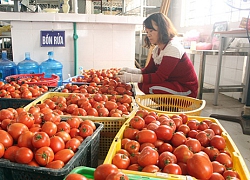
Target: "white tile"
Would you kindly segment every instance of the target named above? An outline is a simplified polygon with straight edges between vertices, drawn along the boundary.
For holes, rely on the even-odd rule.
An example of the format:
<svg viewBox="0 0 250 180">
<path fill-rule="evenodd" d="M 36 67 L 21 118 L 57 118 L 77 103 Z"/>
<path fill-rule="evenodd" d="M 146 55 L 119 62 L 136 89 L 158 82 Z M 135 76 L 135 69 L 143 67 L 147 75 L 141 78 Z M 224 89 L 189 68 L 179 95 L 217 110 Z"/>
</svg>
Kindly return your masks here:
<svg viewBox="0 0 250 180">
<path fill-rule="evenodd" d="M 118 60 L 115 60 L 111 63 L 113 63 L 113 67 L 119 67 L 117 68 L 128 67 L 132 67 L 130 68 L 135 67 L 135 60 L 133 59 L 125 61 Z"/>
<path fill-rule="evenodd" d="M 78 32 L 80 30 L 93 30 L 94 28 L 94 24 L 92 23 L 77 23 L 77 28 Z"/>
<path fill-rule="evenodd" d="M 224 60 L 223 58 L 223 64 L 222 62 L 223 66 L 222 64 L 223 67 L 231 68 L 235 68 L 237 65 L 237 56 L 225 56 Z"/>
<path fill-rule="evenodd" d="M 109 60 L 101 61 L 103 60 L 95 60 L 93 64 L 93 68 L 96 69 L 110 68 L 113 67 L 113 61 L 111 60 L 107 61 Z"/>
<path fill-rule="evenodd" d="M 53 23 L 51 22 L 35 22 L 37 23 L 32 23 L 32 29 L 35 30 L 40 30 L 38 31 L 43 30 L 52 30 L 53 28 Z"/>
<path fill-rule="evenodd" d="M 26 22 L 14 21 L 10 24 L 12 25 L 11 31 L 13 32 L 13 30 L 28 30 L 32 29 L 32 23 L 30 22 Z"/>
<path fill-rule="evenodd" d="M 113 30 L 120 31 L 135 31 L 135 25 L 129 25 L 117 24 L 113 24 Z"/>
<path fill-rule="evenodd" d="M 113 29 L 113 25 L 111 24 L 94 24 L 93 27 L 93 29 L 98 30 L 102 30 L 105 32 L 99 32 L 102 33 L 103 36 L 105 36 L 106 31 L 112 31 Z"/>
</svg>

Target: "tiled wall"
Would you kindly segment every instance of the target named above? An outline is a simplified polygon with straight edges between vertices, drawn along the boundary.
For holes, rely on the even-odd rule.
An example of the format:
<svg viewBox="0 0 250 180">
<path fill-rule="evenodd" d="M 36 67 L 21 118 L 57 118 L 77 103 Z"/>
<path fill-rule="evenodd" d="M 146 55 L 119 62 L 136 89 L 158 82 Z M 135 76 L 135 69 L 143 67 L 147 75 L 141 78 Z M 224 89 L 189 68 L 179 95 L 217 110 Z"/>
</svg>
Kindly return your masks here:
<svg viewBox="0 0 250 180">
<path fill-rule="evenodd" d="M 81 66 L 85 69 L 92 69 L 90 68 L 98 69 L 116 67 L 134 67 L 135 41 L 135 25 L 131 24 L 124 24 L 100 23 L 84 23 L 80 22 L 77 23 L 78 45 L 78 66 Z M 47 53 L 49 51 L 54 51 L 54 58 L 63 64 L 63 77 L 64 79 L 68 78 L 68 74 L 74 75 L 74 52 L 73 29 L 73 23 L 65 22 L 36 22 L 12 21 L 12 38 L 14 62 L 18 63 L 24 59 L 24 52 L 30 52 L 32 59 L 40 63 L 48 58 Z M 40 30 L 65 30 L 65 47 L 40 47 Z"/>
</svg>

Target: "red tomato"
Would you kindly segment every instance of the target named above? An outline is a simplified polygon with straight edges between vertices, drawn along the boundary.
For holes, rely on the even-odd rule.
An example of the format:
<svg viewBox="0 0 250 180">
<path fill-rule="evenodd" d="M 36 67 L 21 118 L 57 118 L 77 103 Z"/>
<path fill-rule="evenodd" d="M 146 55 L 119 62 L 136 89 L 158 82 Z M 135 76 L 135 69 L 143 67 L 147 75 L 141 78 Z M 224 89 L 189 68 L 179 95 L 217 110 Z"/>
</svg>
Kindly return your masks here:
<svg viewBox="0 0 250 180">
<path fill-rule="evenodd" d="M 52 161 L 46 165 L 47 168 L 58 169 L 62 169 L 60 168 L 64 167 L 64 162 L 60 160 L 54 160 Z"/>
<path fill-rule="evenodd" d="M 192 119 L 188 121 L 187 124 L 189 126 L 190 130 L 197 130 L 198 128 L 198 126 L 200 122 L 199 121 L 195 119 Z"/>
<path fill-rule="evenodd" d="M 32 138 L 32 143 L 33 147 L 38 148 L 40 148 L 46 146 L 50 146 L 50 139 L 48 135 L 44 132 L 36 132 Z"/>
<path fill-rule="evenodd" d="M 15 157 L 16 151 L 20 148 L 17 146 L 11 146 L 6 149 L 3 157 L 6 159 L 10 160 L 11 162 L 15 162 Z"/>
<path fill-rule="evenodd" d="M 19 147 L 26 147 L 30 149 L 33 149 L 32 140 L 32 139 L 34 135 L 34 133 L 30 131 L 26 131 L 24 132 L 19 136 L 17 144 Z"/>
<path fill-rule="evenodd" d="M 70 139 L 70 140 L 66 142 L 65 147 L 65 148 L 70 149 L 74 152 L 76 152 L 81 143 L 80 140 L 77 139 L 77 138 L 74 138 Z"/>
<path fill-rule="evenodd" d="M 166 125 L 160 125 L 155 131 L 156 134 L 158 139 L 165 141 L 167 141 L 171 139 L 173 135 L 173 131 L 174 132 L 172 128 L 170 126 Z"/>
<path fill-rule="evenodd" d="M 99 115 L 97 109 L 96 109 L 92 107 L 87 110 L 87 115 L 92 116 L 98 117 L 97 116 Z"/>
<path fill-rule="evenodd" d="M 105 107 L 110 111 L 113 109 L 116 109 L 118 106 L 116 102 L 110 101 L 106 101 L 105 103 Z"/>
<path fill-rule="evenodd" d="M 218 150 L 225 149 L 226 145 L 226 141 L 225 140 L 222 136 L 218 135 L 216 135 L 212 137 L 210 141 L 210 145 L 218 149 Z"/>
<path fill-rule="evenodd" d="M 162 172 L 170 174 L 182 175 L 182 171 L 180 166 L 177 164 L 175 164 L 171 163 L 173 164 L 168 164 L 163 168 Z"/>
<path fill-rule="evenodd" d="M 135 116 L 130 120 L 129 124 L 130 122 L 130 125 L 132 128 L 140 130 L 145 127 L 145 122 L 143 118 L 139 116 Z"/>
<path fill-rule="evenodd" d="M 155 165 L 150 165 L 146 166 L 140 171 L 144 172 L 155 173 L 160 171 L 159 167 Z"/>
<path fill-rule="evenodd" d="M 7 148 L 13 145 L 13 139 L 11 135 L 7 132 L 4 130 L 0 130 L 0 135 L 1 139 L 0 137 L 0 143 L 4 145 L 5 148 Z"/>
<path fill-rule="evenodd" d="M 173 148 L 171 144 L 167 143 L 163 143 L 163 144 L 159 146 L 158 151 L 160 154 L 165 151 L 167 151 L 172 152 L 173 150 Z"/>
<path fill-rule="evenodd" d="M 116 172 L 118 173 L 115 172 L 110 174 L 106 177 L 106 179 L 104 180 L 122 180 L 120 179 L 125 180 L 129 180 L 128 176 L 122 172 Z"/>
<path fill-rule="evenodd" d="M 130 154 L 127 150 L 123 149 L 119 149 L 116 153 L 124 154 L 128 156 L 129 158 L 130 156 Z"/>
<path fill-rule="evenodd" d="M 208 129 L 209 125 L 208 127 L 207 123 L 201 121 L 198 126 L 198 130 L 204 131 L 204 130 Z"/>
<path fill-rule="evenodd" d="M 222 131 L 221 127 L 217 124 L 215 123 L 211 123 L 209 127 L 211 129 L 214 131 L 215 135 L 221 135 Z"/>
<path fill-rule="evenodd" d="M 143 169 L 140 165 L 135 163 L 136 164 L 132 164 L 126 169 L 128 170 L 137 171 L 141 171 Z"/>
<path fill-rule="evenodd" d="M 50 138 L 50 147 L 53 151 L 55 153 L 59 151 L 60 150 L 64 149 L 65 147 L 65 143 L 63 139 L 59 136 L 54 136 Z"/>
<path fill-rule="evenodd" d="M 203 147 L 207 147 L 209 144 L 209 139 L 206 132 L 202 131 L 201 131 L 196 135 L 196 139 L 200 142 Z"/>
<path fill-rule="evenodd" d="M 145 147 L 138 156 L 138 164 L 143 167 L 147 166 L 148 165 L 155 165 L 157 164 L 159 155 L 157 151 L 154 149 L 150 147 Z"/>
<path fill-rule="evenodd" d="M 57 132 L 64 131 L 68 133 L 69 133 L 71 128 L 69 124 L 65 121 L 62 121 L 58 123 L 57 126 Z"/>
<path fill-rule="evenodd" d="M 140 150 L 138 151 L 142 151 L 142 149 L 149 146 L 150 147 L 155 148 L 154 144 L 146 142 L 147 143 L 142 143 L 140 146 Z"/>
<path fill-rule="evenodd" d="M 65 179 L 66 180 L 88 180 L 86 177 L 80 174 L 74 173 L 70 173 L 72 174 L 68 174 Z"/>
<path fill-rule="evenodd" d="M 128 156 L 124 154 L 116 153 L 112 159 L 112 164 L 114 164 L 117 168 L 122 169 L 127 169 L 130 164 L 130 160 Z"/>
<path fill-rule="evenodd" d="M 177 163 L 177 159 L 175 155 L 173 153 L 166 151 L 162 153 L 161 153 L 159 157 L 158 167 L 159 166 L 162 170 L 167 164 L 174 163 L 174 164 Z"/>
<path fill-rule="evenodd" d="M 185 124 L 186 124 L 188 120 L 188 116 L 184 113 L 182 113 L 178 115 L 182 117 L 182 123 Z"/>
<path fill-rule="evenodd" d="M 177 147 L 176 147 L 173 152 L 173 153 L 176 157 L 178 162 L 182 162 L 186 163 L 193 155 L 192 151 L 190 151 L 188 147 L 185 145 L 181 145 Z"/>
<path fill-rule="evenodd" d="M 39 148 L 35 153 L 35 159 L 37 163 L 41 166 L 45 166 L 49 163 L 54 159 L 54 154 L 53 150 L 49 147 L 44 146 L 44 147 Z"/>
<path fill-rule="evenodd" d="M 228 154 L 224 153 L 220 153 L 220 155 L 219 153 L 215 159 L 217 161 L 224 165 L 225 165 L 226 168 L 232 168 L 233 167 L 233 163 L 232 159 Z"/>
<path fill-rule="evenodd" d="M 127 138 L 133 140 L 137 139 L 136 138 L 136 136 L 139 131 L 140 130 L 136 129 L 128 127 L 128 128 L 125 129 L 123 133 L 123 138 Z"/>
<path fill-rule="evenodd" d="M 64 162 L 65 164 L 74 156 L 74 152 L 70 149 L 62 149 L 55 153 L 54 158 L 54 160 L 60 160 Z"/>
<path fill-rule="evenodd" d="M 32 151 L 28 148 L 26 147 L 22 147 L 18 149 L 15 154 L 15 160 L 17 163 L 26 164 L 32 161 L 33 157 L 34 156 Z"/>
<path fill-rule="evenodd" d="M 29 130 L 27 126 L 25 124 L 21 123 L 12 123 L 7 129 L 8 133 L 12 136 L 13 140 L 17 141 L 19 136 L 24 132 Z"/>
<path fill-rule="evenodd" d="M 80 126 L 84 124 L 86 124 L 92 127 L 93 131 L 96 130 L 96 126 L 94 122 L 88 119 L 85 120 L 80 123 Z"/>
<path fill-rule="evenodd" d="M 173 146 L 176 147 L 182 144 L 186 144 L 185 143 L 187 140 L 184 134 L 185 133 L 179 132 L 175 132 L 172 137 L 170 141 Z"/>
<path fill-rule="evenodd" d="M 226 180 L 227 179 L 231 177 L 235 177 L 239 179 L 240 179 L 240 176 L 239 175 L 236 171 L 229 169 L 228 169 L 223 172 L 223 176 Z"/>
<path fill-rule="evenodd" d="M 65 143 L 69 140 L 71 139 L 71 138 L 70 134 L 64 131 L 59 131 L 61 132 L 58 132 L 54 135 L 57 136 L 58 136 L 62 138 Z"/>
<path fill-rule="evenodd" d="M 218 155 L 220 153 L 218 149 L 210 146 L 211 147 L 207 147 L 203 149 L 203 150 L 209 157 L 211 161 L 214 161 Z"/>
<path fill-rule="evenodd" d="M 42 131 L 46 133 L 47 133 L 48 136 L 51 137 L 56 134 L 57 130 L 57 126 L 54 122 L 50 121 L 47 121 L 42 125 L 41 130 Z"/>
<path fill-rule="evenodd" d="M 201 151 L 201 146 L 200 142 L 196 139 L 192 138 L 188 138 L 186 142 L 185 141 L 185 145 L 187 145 L 190 150 L 194 153 L 198 153 L 197 152 Z"/>
<path fill-rule="evenodd" d="M 132 140 L 128 141 L 124 146 L 124 149 L 130 153 L 135 153 L 139 151 L 140 147 L 140 143 L 139 142 L 134 140 Z"/>
<path fill-rule="evenodd" d="M 187 124 L 182 124 L 178 127 L 177 131 L 179 132 L 183 132 L 186 137 L 187 135 L 190 131 L 189 125 L 188 127 Z"/>
<path fill-rule="evenodd" d="M 79 135 L 83 137 L 84 138 L 85 138 L 92 135 L 93 133 L 93 128 L 89 125 L 85 124 L 81 124 L 80 128 L 78 129 L 80 130 Z"/>
<path fill-rule="evenodd" d="M 1 142 L 0 144 L 0 158 L 2 158 L 4 154 L 5 150 L 5 148 L 3 144 Z"/>
<path fill-rule="evenodd" d="M 210 180 L 225 180 L 223 176 L 219 173 L 215 172 L 214 171 L 209 179 Z"/>
<path fill-rule="evenodd" d="M 144 129 L 140 131 L 139 131 L 136 136 L 137 141 L 141 144 L 144 143 L 153 143 L 151 144 L 155 143 L 156 139 L 157 141 L 157 137 L 155 132 L 151 130 Z"/>
<path fill-rule="evenodd" d="M 115 173 L 119 172 L 118 168 L 115 165 L 111 164 L 102 164 L 98 166 L 94 172 L 94 179 L 97 180 L 105 180 L 109 174 L 114 173 Z"/>
<path fill-rule="evenodd" d="M 5 119 L 14 119 L 14 115 L 10 110 L 6 109 L 1 109 L 0 112 L 0 122 Z"/>
<path fill-rule="evenodd" d="M 66 121 L 70 126 L 72 128 L 79 128 L 81 120 L 79 119 L 81 118 L 76 117 L 72 117 L 66 120 L 68 121 Z"/>
<path fill-rule="evenodd" d="M 212 161 L 213 171 L 213 172 L 221 174 L 223 174 L 226 169 L 226 167 L 222 164 L 217 161 Z"/>
<path fill-rule="evenodd" d="M 213 167 L 211 161 L 206 157 L 203 154 L 197 153 L 192 156 L 192 157 L 187 160 L 187 169 L 189 174 L 194 177 L 198 179 L 209 179 L 211 176 L 213 172 Z"/>
<path fill-rule="evenodd" d="M 155 116 L 149 114 L 144 117 L 145 124 L 148 124 L 156 120 Z"/>
<path fill-rule="evenodd" d="M 121 141 L 121 148 L 123 149 L 124 148 L 126 143 L 130 141 L 131 141 L 131 139 L 125 138 L 124 137 Z"/>
<path fill-rule="evenodd" d="M 148 114 L 149 112 L 148 111 L 143 109 L 139 109 L 136 113 L 136 114 L 134 115 L 139 116 L 143 118 L 145 118 Z"/>
</svg>

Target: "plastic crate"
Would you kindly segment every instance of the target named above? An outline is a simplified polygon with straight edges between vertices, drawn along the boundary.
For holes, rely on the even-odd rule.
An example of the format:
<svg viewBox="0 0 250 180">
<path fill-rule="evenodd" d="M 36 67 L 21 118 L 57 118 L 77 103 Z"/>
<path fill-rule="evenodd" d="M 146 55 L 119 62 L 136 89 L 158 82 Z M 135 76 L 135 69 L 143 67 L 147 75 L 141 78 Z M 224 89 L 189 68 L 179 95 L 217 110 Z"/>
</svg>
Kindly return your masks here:
<svg viewBox="0 0 250 180">
<path fill-rule="evenodd" d="M 23 80 L 29 78 L 37 77 L 41 80 L 38 82 L 24 82 L 27 84 L 32 85 L 36 85 L 40 86 L 44 85 L 53 87 L 57 87 L 58 86 L 58 82 L 60 78 L 59 76 L 54 74 L 49 78 L 45 78 L 45 73 L 40 73 L 42 74 L 20 74 L 9 76 L 8 75 L 5 79 L 6 82 L 16 81 L 19 84 L 23 84 Z"/>
<path fill-rule="evenodd" d="M 133 116 L 136 112 L 137 108 L 135 106 L 135 102 L 132 102 L 132 106 L 133 106 L 129 115 L 125 115 L 121 117 L 103 117 L 83 116 L 77 116 L 84 120 L 89 119 L 93 121 L 93 122 L 102 123 L 104 126 L 101 132 L 100 142 L 99 153 L 99 159 L 103 159 L 105 158 L 114 138 L 126 120 Z M 54 96 L 61 96 L 66 97 L 70 95 L 70 93 L 50 92 L 48 92 L 43 95 L 24 107 L 24 108 L 27 112 L 31 107 L 41 103 L 45 101 L 45 100 Z M 61 116 L 64 120 L 73 116 L 67 115 L 61 115 Z"/>
<path fill-rule="evenodd" d="M 237 171 L 239 174 L 241 179 L 247 180 L 250 176 L 248 169 L 245 163 L 243 158 L 240 153 L 237 147 L 233 141 L 230 136 L 219 122 L 217 119 L 208 117 L 190 116 L 188 116 L 188 119 L 195 119 L 201 122 L 205 119 L 208 119 L 217 124 L 221 127 L 222 131 L 222 135 L 225 139 L 226 143 L 226 149 L 230 152 L 233 162 L 233 169 Z M 125 129 L 129 127 L 129 123 L 130 119 L 128 119 L 121 128 L 117 135 L 114 139 L 107 155 L 104 161 L 104 164 L 110 164 L 112 163 L 112 159 L 116 153 L 117 151 L 121 149 L 121 141 L 123 137 L 123 133 Z M 188 180 L 186 179 L 192 180 L 196 180 L 196 178 L 190 176 L 178 175 L 174 175 L 160 172 L 154 173 L 147 173 L 136 171 L 124 170 L 120 170 L 126 174 L 133 174 L 151 177 L 163 177 L 168 179 L 169 180 L 177 180 L 175 179 L 182 180 Z"/>
<path fill-rule="evenodd" d="M 99 123 L 95 123 L 95 124 L 97 128 L 93 134 L 85 139 L 81 144 L 78 149 L 78 150 L 68 163 L 62 168 L 60 169 L 54 169 L 43 167 L 37 167 L 11 162 L 5 159 L 0 159 L 0 172 L 2 172 L 0 177 L 3 178 L 0 180 L 57 180 L 61 180 L 68 174 L 76 167 L 80 166 L 84 166 L 97 167 L 98 163 L 98 148 L 99 144 L 100 132 L 103 127 L 103 125 Z"/>
<path fill-rule="evenodd" d="M 94 174 L 95 168 L 86 167 L 84 166 L 80 166 L 75 168 L 70 172 L 70 174 L 75 173 L 83 175 L 87 178 L 90 179 L 94 179 Z M 156 180 L 167 179 L 165 178 L 160 178 L 144 176 L 140 175 L 132 174 L 125 174 L 128 176 L 129 180 Z M 176 178 L 175 180 L 177 180 Z"/>
<path fill-rule="evenodd" d="M 151 94 L 149 95 L 139 95 L 135 96 L 135 100 L 138 105 L 141 109 L 145 109 L 149 111 L 154 111 L 158 113 L 178 114 L 183 113 L 194 116 L 199 116 L 202 110 L 205 106 L 206 102 L 205 100 L 200 100 L 198 99 L 185 96 L 174 95 L 164 94 Z"/>
<path fill-rule="evenodd" d="M 26 106 L 27 105 L 33 101 L 35 100 L 33 99 L 24 99 L 8 98 L 0 98 L 0 109 L 4 109 L 11 108 L 17 109 L 17 108 Z M 49 92 L 52 92 L 57 91 L 57 88 L 51 87 L 48 88 Z"/>
</svg>

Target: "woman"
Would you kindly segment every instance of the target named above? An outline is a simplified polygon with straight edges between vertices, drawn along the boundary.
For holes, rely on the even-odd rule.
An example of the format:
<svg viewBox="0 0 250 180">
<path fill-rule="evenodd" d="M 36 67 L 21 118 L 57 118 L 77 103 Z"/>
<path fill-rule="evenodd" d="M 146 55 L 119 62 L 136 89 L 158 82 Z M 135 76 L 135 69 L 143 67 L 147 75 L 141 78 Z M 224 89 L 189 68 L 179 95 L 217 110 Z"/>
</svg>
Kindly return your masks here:
<svg viewBox="0 0 250 180">
<path fill-rule="evenodd" d="M 171 94 L 188 96 L 196 98 L 198 89 L 198 80 L 193 65 L 179 41 L 174 38 L 177 34 L 177 33 L 171 21 L 165 16 L 161 13 L 156 13 L 151 15 L 143 22 L 147 35 L 145 39 L 145 43 L 148 48 L 153 44 L 155 47 L 152 53 L 151 59 L 146 67 L 142 69 L 130 68 L 124 68 L 119 72 L 121 81 L 125 83 L 130 82 L 137 82 L 140 90 L 146 94 Z"/>
</svg>

